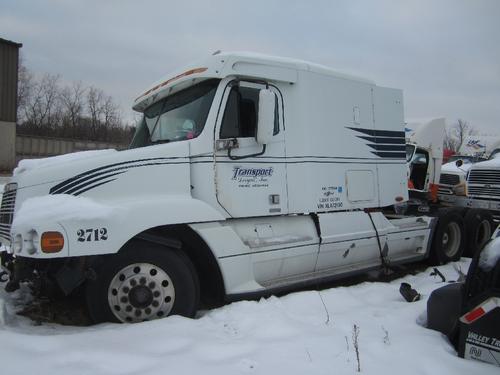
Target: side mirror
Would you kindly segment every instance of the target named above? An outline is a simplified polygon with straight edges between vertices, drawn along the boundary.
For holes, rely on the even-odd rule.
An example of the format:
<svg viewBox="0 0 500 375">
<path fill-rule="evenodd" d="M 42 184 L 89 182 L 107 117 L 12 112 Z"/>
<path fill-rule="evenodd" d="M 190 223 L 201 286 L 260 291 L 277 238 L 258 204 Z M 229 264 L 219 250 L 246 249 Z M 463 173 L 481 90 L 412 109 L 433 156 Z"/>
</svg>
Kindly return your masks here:
<svg viewBox="0 0 500 375">
<path fill-rule="evenodd" d="M 274 130 L 275 115 L 276 101 L 276 95 L 271 90 L 267 89 L 262 89 L 259 93 L 259 99 L 258 120 L 257 125 L 256 140 L 258 144 L 266 145 L 271 141 L 273 136 Z"/>
<path fill-rule="evenodd" d="M 455 162 L 455 163 L 457 167 L 461 167 L 463 164 L 463 160 L 459 159 Z"/>
</svg>

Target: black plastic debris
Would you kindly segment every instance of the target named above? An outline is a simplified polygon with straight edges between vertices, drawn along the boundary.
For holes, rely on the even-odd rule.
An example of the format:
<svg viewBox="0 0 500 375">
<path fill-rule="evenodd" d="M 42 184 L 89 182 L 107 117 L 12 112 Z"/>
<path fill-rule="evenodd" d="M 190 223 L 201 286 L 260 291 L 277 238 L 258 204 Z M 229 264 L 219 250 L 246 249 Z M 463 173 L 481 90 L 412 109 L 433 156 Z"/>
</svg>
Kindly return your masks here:
<svg viewBox="0 0 500 375">
<path fill-rule="evenodd" d="M 421 295 L 414 289 L 412 289 L 411 285 L 407 283 L 401 283 L 400 289 L 399 290 L 401 294 L 405 299 L 408 302 L 413 302 L 417 301 L 421 299 Z"/>
</svg>

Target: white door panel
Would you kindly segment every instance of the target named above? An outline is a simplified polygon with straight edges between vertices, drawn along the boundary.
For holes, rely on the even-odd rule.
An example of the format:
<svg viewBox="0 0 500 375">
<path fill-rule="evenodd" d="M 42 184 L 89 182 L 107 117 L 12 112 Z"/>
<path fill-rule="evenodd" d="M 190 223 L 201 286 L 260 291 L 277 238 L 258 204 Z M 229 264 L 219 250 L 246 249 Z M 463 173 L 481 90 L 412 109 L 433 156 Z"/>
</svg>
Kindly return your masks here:
<svg viewBox="0 0 500 375">
<path fill-rule="evenodd" d="M 284 133 L 282 124 L 281 101 L 279 94 L 278 116 L 279 132 L 273 136 L 273 140 L 265 146 L 257 143 L 254 135 L 255 129 L 249 126 L 256 123 L 257 105 L 254 98 L 258 98 L 258 91 L 266 85 L 240 82 L 238 86 L 226 90 L 221 108 L 225 108 L 217 120 L 217 124 L 214 142 L 220 144 L 219 140 L 232 140 L 237 144 L 234 148 L 216 151 L 216 193 L 219 204 L 233 217 L 267 216 L 284 214 L 288 213 L 286 182 L 286 173 Z M 240 94 L 235 98 L 229 99 L 231 90 L 250 92 L 253 96 L 249 99 Z M 236 122 L 238 125 L 223 131 L 223 120 L 225 125 Z M 236 115 L 229 110 L 231 104 L 238 109 Z M 236 133 L 235 137 L 231 139 L 231 133 Z"/>
</svg>

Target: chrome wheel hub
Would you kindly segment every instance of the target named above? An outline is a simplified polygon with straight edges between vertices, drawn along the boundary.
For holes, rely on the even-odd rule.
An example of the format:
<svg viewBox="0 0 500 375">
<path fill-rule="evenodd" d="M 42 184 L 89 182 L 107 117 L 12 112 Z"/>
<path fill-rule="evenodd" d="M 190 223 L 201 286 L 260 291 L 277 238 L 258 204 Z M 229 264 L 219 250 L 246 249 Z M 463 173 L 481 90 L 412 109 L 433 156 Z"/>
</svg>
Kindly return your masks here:
<svg viewBox="0 0 500 375">
<path fill-rule="evenodd" d="M 171 279 L 165 271 L 155 265 L 147 263 L 135 263 L 122 268 L 112 279 L 108 289 L 108 302 L 111 310 L 116 317 L 122 322 L 137 322 L 159 318 L 166 316 L 171 312 L 175 299 L 175 289 Z"/>
<path fill-rule="evenodd" d="M 450 258 L 453 258 L 457 253 L 459 251 L 461 238 L 461 233 L 460 226 L 455 222 L 450 222 L 447 227 L 445 233 L 443 234 L 442 241 L 444 253 Z"/>
</svg>

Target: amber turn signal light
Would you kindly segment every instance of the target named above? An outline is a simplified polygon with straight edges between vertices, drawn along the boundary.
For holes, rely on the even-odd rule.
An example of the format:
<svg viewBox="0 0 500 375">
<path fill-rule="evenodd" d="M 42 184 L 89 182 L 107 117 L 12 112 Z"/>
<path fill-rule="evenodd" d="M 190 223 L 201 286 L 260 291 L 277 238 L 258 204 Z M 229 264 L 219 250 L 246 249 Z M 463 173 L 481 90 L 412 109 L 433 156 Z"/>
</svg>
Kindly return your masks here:
<svg viewBox="0 0 500 375">
<path fill-rule="evenodd" d="M 41 237 L 41 248 L 43 252 L 48 253 L 54 253 L 58 252 L 62 250 L 64 246 L 64 239 L 63 235 L 59 232 L 44 232 Z"/>
</svg>

